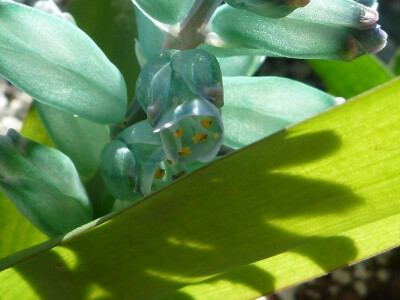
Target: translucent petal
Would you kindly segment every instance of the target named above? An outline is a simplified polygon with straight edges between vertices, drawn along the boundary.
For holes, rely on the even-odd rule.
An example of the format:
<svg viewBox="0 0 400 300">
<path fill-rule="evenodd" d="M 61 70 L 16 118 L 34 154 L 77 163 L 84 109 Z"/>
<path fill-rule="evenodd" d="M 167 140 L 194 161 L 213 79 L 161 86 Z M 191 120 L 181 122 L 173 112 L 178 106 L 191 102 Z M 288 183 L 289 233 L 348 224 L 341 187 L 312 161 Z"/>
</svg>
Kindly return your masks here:
<svg viewBox="0 0 400 300">
<path fill-rule="evenodd" d="M 297 10 L 289 16 L 281 19 L 273 19 L 264 17 L 245 11 L 236 9 L 225 5 L 218 9 L 211 22 L 211 28 L 218 37 L 217 39 L 211 39 L 207 42 L 220 47 L 203 47 L 216 56 L 255 55 L 280 56 L 298 58 L 315 58 L 328 59 L 351 60 L 361 55 L 377 52 L 385 46 L 387 37 L 386 33 L 377 26 L 369 29 L 359 30 L 335 23 L 319 23 L 314 20 L 316 17 L 312 15 L 307 18 L 294 18 L 302 11 L 308 9 L 308 6 Z M 330 18 L 337 21 L 334 17 Z"/>
<path fill-rule="evenodd" d="M 223 142 L 223 126 L 219 112 L 216 107 L 206 101 L 197 99 L 179 106 L 168 114 L 166 118 L 172 121 L 166 122 L 160 119 L 160 124 L 166 124 L 161 128 L 156 128 L 160 133 L 161 138 L 166 155 L 173 163 L 180 164 L 185 164 L 193 162 L 197 160 L 203 162 L 209 161 L 216 156 Z"/>
<path fill-rule="evenodd" d="M 127 100 L 125 83 L 121 74 L 91 39 L 74 25 L 62 19 L 23 5 L 14 2 L 2 1 L 0 5 L 0 63 L 1 67 L 0 74 L 37 100 L 57 108 L 98 123 L 114 123 L 124 118 Z"/>
<path fill-rule="evenodd" d="M 93 212 L 84 188 L 80 181 L 79 176 L 73 164 L 69 158 L 58 150 L 39 144 L 22 137 L 15 131 L 11 129 L 6 136 L 0 135 L 0 188 L 16 206 L 22 214 L 47 235 L 54 236 L 66 233 L 81 225 L 92 220 Z"/>
<path fill-rule="evenodd" d="M 148 119 L 154 128 L 155 133 L 159 131 L 166 155 L 175 164 L 186 164 L 196 160 L 205 161 L 212 159 L 217 153 L 222 142 L 223 128 L 218 108 L 223 105 L 222 77 L 218 62 L 215 57 L 202 50 L 196 49 L 182 52 L 178 51 L 163 51 L 160 55 L 153 57 L 143 69 L 139 77 L 136 88 L 136 95 L 143 108 L 147 113 Z M 206 125 L 204 120 L 208 120 Z"/>
<path fill-rule="evenodd" d="M 72 160 L 81 176 L 87 179 L 93 176 L 99 167 L 100 159 L 100 153 L 103 148 L 109 141 L 109 127 L 106 125 L 93 123 L 89 121 L 60 110 L 54 108 L 48 105 L 42 103 L 36 102 L 36 107 L 45 127 L 55 146 Z"/>
<path fill-rule="evenodd" d="M 145 120 L 128 127 L 117 136 L 116 140 L 108 144 L 103 150 L 101 154 L 101 173 L 107 187 L 112 195 L 121 200 L 135 200 L 139 199 L 137 193 L 144 195 L 151 193 L 151 189 L 157 167 L 165 158 L 165 154 L 163 150 L 159 134 L 153 133 L 153 129 L 146 120 Z"/>
<path fill-rule="evenodd" d="M 244 9 L 255 13 L 264 16 L 271 18 L 281 18 L 286 16 L 293 12 L 297 8 L 306 6 L 311 0 L 248 0 L 226 0 L 225 2 L 229 5 L 236 8 L 240 9 Z"/>
<path fill-rule="evenodd" d="M 225 105 L 222 110 L 222 118 L 226 127 L 224 145 L 237 149 L 263 138 L 285 128 L 290 125 L 300 122 L 337 105 L 334 97 L 319 90 L 293 80 L 277 77 L 224 77 L 225 93 Z"/>
<path fill-rule="evenodd" d="M 180 178 L 181 178 L 188 173 L 186 167 L 181 165 L 177 165 L 173 164 L 170 160 L 164 160 L 158 165 L 155 173 L 154 174 L 154 179 L 152 184 L 152 188 L 151 188 L 153 192 L 157 191 L 172 183 L 174 181 Z"/>
<path fill-rule="evenodd" d="M 128 148 L 126 144 L 119 140 L 115 140 L 107 144 L 104 148 L 101 154 L 101 174 L 104 182 L 109 192 L 115 197 L 120 200 L 135 199 L 137 195 L 135 191 L 136 185 L 137 187 L 138 176 L 134 168 L 136 161 L 134 156 Z"/>
</svg>

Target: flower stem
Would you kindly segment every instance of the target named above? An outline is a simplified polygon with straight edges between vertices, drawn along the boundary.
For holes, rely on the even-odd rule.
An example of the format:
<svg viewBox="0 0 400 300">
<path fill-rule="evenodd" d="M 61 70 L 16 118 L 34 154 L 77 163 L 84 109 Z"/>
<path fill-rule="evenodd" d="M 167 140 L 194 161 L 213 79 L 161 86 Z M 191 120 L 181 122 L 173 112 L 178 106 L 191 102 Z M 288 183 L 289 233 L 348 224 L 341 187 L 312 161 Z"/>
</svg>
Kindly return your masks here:
<svg viewBox="0 0 400 300">
<path fill-rule="evenodd" d="M 177 34 L 166 34 L 164 41 L 163 49 L 170 49 L 187 50 L 195 48 L 205 41 L 205 34 L 201 32 L 203 28 L 207 25 L 211 17 L 219 5 L 223 0 L 196 0 L 186 17 L 180 24 L 179 30 Z"/>
</svg>

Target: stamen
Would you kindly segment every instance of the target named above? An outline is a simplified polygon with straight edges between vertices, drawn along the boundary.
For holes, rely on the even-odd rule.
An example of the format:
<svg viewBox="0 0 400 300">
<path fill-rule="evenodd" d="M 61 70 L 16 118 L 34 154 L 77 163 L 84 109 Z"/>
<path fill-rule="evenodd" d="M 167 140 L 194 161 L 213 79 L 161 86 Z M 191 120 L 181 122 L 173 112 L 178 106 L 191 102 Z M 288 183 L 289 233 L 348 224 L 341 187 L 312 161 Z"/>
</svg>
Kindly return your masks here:
<svg viewBox="0 0 400 300">
<path fill-rule="evenodd" d="M 169 164 L 172 164 L 172 161 L 168 159 L 165 161 Z"/>
<path fill-rule="evenodd" d="M 190 147 L 186 147 L 184 148 L 179 151 L 178 150 L 178 155 L 182 157 L 183 156 L 188 156 L 191 152 Z"/>
<path fill-rule="evenodd" d="M 181 127 L 179 127 L 173 134 L 174 137 L 177 138 L 181 137 L 183 134 L 183 128 Z"/>
<path fill-rule="evenodd" d="M 209 128 L 211 125 L 211 119 L 209 118 L 203 118 L 201 121 L 201 126 L 204 128 Z"/>
<path fill-rule="evenodd" d="M 185 172 L 181 170 L 182 171 L 179 171 L 176 175 L 172 175 L 172 180 L 175 180 L 180 178 L 185 175 Z"/>
<path fill-rule="evenodd" d="M 196 145 L 199 142 L 203 141 L 207 139 L 208 135 L 207 133 L 201 133 L 194 135 L 191 139 Z"/>
<path fill-rule="evenodd" d="M 220 137 L 218 133 L 215 133 L 214 135 L 214 139 L 219 139 L 219 137 Z"/>
<path fill-rule="evenodd" d="M 154 178 L 159 179 L 163 178 L 165 175 L 166 171 L 164 169 L 158 168 L 154 174 Z"/>
</svg>

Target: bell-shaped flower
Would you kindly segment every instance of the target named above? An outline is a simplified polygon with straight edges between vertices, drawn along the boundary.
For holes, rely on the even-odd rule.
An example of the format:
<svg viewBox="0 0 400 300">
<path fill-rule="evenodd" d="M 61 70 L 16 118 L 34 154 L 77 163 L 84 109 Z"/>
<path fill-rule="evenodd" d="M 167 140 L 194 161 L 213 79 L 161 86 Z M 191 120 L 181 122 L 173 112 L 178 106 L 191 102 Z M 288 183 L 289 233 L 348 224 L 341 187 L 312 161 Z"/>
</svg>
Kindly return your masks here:
<svg viewBox="0 0 400 300">
<path fill-rule="evenodd" d="M 15 130 L 10 129 L 6 136 L 0 135 L 0 188 L 19 210 L 22 214 L 43 232 L 49 236 L 54 236 L 66 233 L 92 220 L 93 216 L 92 208 L 74 165 L 68 157 L 58 150 L 45 146 L 20 136 Z"/>
<path fill-rule="evenodd" d="M 296 9 L 300 7 L 303 7 L 309 4 L 310 0 L 227 0 L 224 2 L 233 7 L 240 9 L 244 9 L 255 13 L 261 15 L 271 18 L 281 18 L 291 13 Z"/>
<path fill-rule="evenodd" d="M 167 159 L 163 149 L 159 133 L 154 133 L 152 128 L 148 122 L 144 120 L 127 128 L 118 135 L 115 140 L 109 143 L 103 150 L 101 156 L 101 174 L 106 185 L 111 194 L 118 199 L 123 200 L 129 200 L 135 202 L 141 199 L 143 195 L 147 195 L 164 187 L 187 173 L 184 166 L 173 165 L 171 161 Z"/>
<path fill-rule="evenodd" d="M 219 108 L 223 106 L 223 91 L 221 71 L 218 62 L 215 57 L 202 50 L 195 49 L 186 51 L 170 50 L 162 52 L 150 60 L 142 70 L 139 76 L 136 87 L 136 96 L 147 114 L 148 120 L 153 127 L 155 132 L 159 132 L 166 156 L 175 164 L 186 164 L 197 160 L 203 162 L 210 161 L 218 152 L 223 140 L 223 125 L 221 120 Z"/>
</svg>

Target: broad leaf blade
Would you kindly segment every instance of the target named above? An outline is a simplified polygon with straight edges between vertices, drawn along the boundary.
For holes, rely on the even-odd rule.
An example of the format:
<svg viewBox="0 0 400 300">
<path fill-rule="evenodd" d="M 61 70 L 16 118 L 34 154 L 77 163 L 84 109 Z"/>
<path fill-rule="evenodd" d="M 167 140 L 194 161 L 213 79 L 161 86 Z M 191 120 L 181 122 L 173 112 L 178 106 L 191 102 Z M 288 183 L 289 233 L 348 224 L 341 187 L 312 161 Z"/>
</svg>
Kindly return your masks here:
<svg viewBox="0 0 400 300">
<path fill-rule="evenodd" d="M 309 64 L 324 82 L 327 88 L 328 92 L 336 96 L 347 98 L 353 97 L 388 81 L 394 78 L 394 76 L 388 68 L 384 66 L 382 62 L 377 58 L 373 56 L 363 56 L 351 62 L 345 62 L 326 60 L 308 60 Z"/>
<path fill-rule="evenodd" d="M 214 298 L 231 296 L 232 289 L 222 289 L 217 276 L 225 272 L 224 282 L 235 283 L 235 297 L 254 297 L 321 274 L 332 269 L 395 246 L 400 242 L 399 221 L 400 163 L 400 125 L 397 117 L 400 112 L 397 99 L 400 95 L 400 78 L 389 84 L 362 96 L 358 99 L 243 149 L 200 170 L 142 201 L 106 222 L 86 232 L 82 232 L 64 242 L 63 246 L 48 250 L 57 241 L 1 261 L 2 266 L 14 266 L 0 273 L 0 292 L 5 300 L 34 293 L 43 298 L 92 298 L 96 295 L 118 298 L 128 295 L 133 298 L 154 298 L 169 294 L 188 285 L 179 295 L 190 298 L 190 285 L 214 278 Z M 210 290 L 208 281 L 205 287 L 197 286 L 195 292 L 196 298 Z"/>
</svg>

